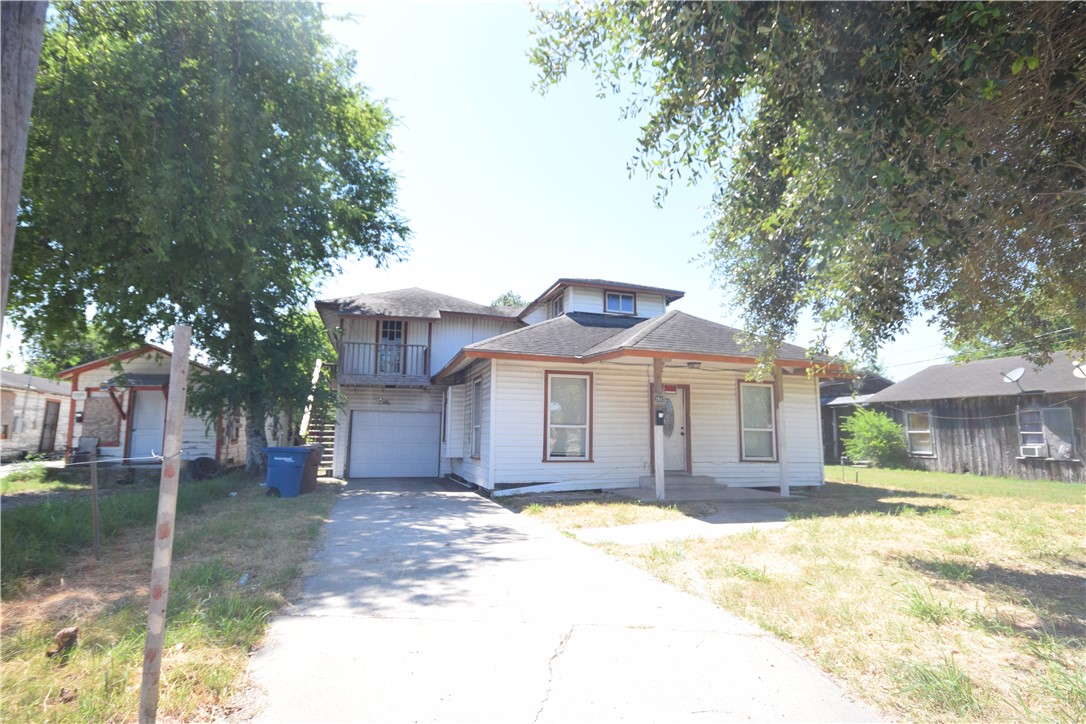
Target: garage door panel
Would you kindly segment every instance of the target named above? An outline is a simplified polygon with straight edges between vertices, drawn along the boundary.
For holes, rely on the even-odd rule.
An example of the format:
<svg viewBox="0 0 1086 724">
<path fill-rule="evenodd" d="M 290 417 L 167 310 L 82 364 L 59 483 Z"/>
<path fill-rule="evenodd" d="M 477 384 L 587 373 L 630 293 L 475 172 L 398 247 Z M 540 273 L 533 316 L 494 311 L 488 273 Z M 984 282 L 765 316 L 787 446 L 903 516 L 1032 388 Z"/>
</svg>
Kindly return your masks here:
<svg viewBox="0 0 1086 724">
<path fill-rule="evenodd" d="M 349 477 L 436 477 L 438 473 L 440 442 L 440 413 L 381 411 L 353 411 L 351 418 L 351 433 Z"/>
</svg>

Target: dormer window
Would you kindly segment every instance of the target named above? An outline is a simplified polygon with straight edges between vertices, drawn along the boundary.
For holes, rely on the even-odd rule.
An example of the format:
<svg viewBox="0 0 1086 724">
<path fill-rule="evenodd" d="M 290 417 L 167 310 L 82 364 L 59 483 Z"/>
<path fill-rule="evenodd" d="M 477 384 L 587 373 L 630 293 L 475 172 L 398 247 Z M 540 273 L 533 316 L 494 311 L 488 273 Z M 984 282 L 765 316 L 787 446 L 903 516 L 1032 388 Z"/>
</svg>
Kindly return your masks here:
<svg viewBox="0 0 1086 724">
<path fill-rule="evenodd" d="M 553 318 L 560 316 L 564 313 L 564 296 L 558 296 L 550 301 L 549 306 L 549 318 Z"/>
<path fill-rule="evenodd" d="M 605 292 L 605 312 L 610 313 L 632 315 L 635 313 L 635 302 L 634 295 L 625 293 L 615 292 Z"/>
</svg>

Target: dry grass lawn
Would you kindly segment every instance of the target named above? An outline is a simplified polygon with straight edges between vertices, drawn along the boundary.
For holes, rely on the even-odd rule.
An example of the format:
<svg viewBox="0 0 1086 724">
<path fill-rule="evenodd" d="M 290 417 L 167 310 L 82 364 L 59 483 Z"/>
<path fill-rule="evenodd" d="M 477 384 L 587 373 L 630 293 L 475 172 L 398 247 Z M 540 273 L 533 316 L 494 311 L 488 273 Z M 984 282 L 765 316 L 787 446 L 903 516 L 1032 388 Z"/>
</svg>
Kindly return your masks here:
<svg viewBox="0 0 1086 724">
<path fill-rule="evenodd" d="M 790 642 L 889 718 L 913 720 L 1086 721 L 1086 498 L 1083 487 L 1045 482 L 873 470 L 845 471 L 850 482 L 831 483 L 783 506 L 792 514 L 788 527 L 711 540 L 691 539 L 646 546 L 602 545 L 608 553 L 648 570 L 668 583 L 711 600 Z M 522 510 L 565 530 L 587 526 L 641 522 L 683 514 L 680 509 L 637 506 L 603 497 L 591 503 L 525 505 Z"/>
</svg>

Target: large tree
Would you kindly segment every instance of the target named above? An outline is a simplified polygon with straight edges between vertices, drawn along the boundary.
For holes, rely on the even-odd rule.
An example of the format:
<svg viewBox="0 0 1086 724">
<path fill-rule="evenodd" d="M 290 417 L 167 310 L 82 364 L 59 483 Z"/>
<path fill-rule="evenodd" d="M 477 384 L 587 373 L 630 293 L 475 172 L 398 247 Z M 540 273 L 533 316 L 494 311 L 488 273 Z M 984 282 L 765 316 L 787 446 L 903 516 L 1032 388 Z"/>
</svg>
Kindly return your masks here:
<svg viewBox="0 0 1086 724">
<path fill-rule="evenodd" d="M 300 365 L 278 364 L 281 353 L 310 344 L 289 336 L 313 333 L 312 326 L 296 322 L 318 283 L 346 257 L 367 255 L 382 263 L 403 253 L 407 227 L 394 209 L 395 180 L 385 166 L 392 120 L 385 104 L 373 101 L 352 78 L 354 63 L 323 31 L 324 11 L 315 3 L 58 3 L 49 16 L 33 113 L 12 286 L 14 312 L 29 337 L 59 334 L 93 306 L 97 322 L 120 337 L 134 333 L 161 335 L 179 320 L 193 325 L 193 343 L 208 355 L 214 368 L 230 374 L 230 401 L 248 412 L 249 470 L 255 473 L 263 466 L 264 418 L 283 402 L 269 391 L 307 388 L 292 377 Z"/>
<path fill-rule="evenodd" d="M 1035 336 L 1030 320 L 1071 319 L 1073 349 L 1086 346 L 1086 3 L 728 3 L 655 1 L 578 4 L 538 12 L 541 26 L 532 57 L 544 89 L 564 77 L 572 63 L 593 70 L 603 93 L 628 94 L 627 112 L 643 120 L 635 163 L 660 176 L 665 186 L 680 176 L 716 184 L 708 258 L 717 276 L 744 308 L 746 326 L 766 344 L 766 361 L 808 308 L 828 328 L 852 331 L 852 352 L 868 360 L 920 312 L 933 312 L 947 335 L 959 345 L 986 338 L 1022 342 L 1039 361 L 1052 349 L 1052 335 Z"/>
</svg>

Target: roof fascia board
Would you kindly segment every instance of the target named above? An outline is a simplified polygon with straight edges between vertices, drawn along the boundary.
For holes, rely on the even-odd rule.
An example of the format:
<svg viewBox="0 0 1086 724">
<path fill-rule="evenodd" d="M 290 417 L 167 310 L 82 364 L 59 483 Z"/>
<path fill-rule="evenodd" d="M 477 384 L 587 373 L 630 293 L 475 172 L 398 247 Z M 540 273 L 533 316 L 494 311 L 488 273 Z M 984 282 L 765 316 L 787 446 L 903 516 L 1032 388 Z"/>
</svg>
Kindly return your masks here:
<svg viewBox="0 0 1086 724">
<path fill-rule="evenodd" d="M 63 370 L 57 374 L 58 378 L 64 378 L 116 362 L 122 362 L 149 352 L 154 351 L 172 358 L 172 353 L 157 345 L 147 344 L 138 348 L 104 357 Z"/>
</svg>

